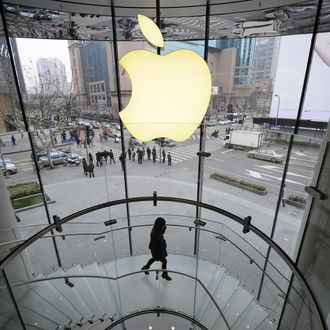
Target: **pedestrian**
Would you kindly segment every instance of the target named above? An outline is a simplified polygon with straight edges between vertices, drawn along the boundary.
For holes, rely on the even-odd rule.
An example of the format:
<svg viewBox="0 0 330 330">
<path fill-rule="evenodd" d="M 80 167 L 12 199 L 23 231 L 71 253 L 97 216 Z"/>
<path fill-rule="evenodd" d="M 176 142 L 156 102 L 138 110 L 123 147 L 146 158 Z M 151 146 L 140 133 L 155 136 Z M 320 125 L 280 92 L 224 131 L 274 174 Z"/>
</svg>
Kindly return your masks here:
<svg viewBox="0 0 330 330">
<path fill-rule="evenodd" d="M 156 161 L 157 155 L 156 149 L 154 146 L 152 149 L 152 153 L 153 163 L 157 162 Z"/>
<path fill-rule="evenodd" d="M 155 222 L 150 234 L 150 239 L 149 248 L 151 251 L 152 256 L 149 260 L 145 266 L 143 266 L 141 270 L 145 270 L 149 269 L 153 262 L 158 261 L 162 262 L 162 270 L 163 268 L 162 278 L 167 279 L 165 280 L 170 281 L 173 279 L 168 275 L 167 268 L 167 249 L 166 251 L 167 246 L 166 241 L 163 236 L 165 232 L 166 228 L 166 221 L 162 217 L 158 217 Z M 150 273 L 146 270 L 145 273 L 147 275 Z"/>
<path fill-rule="evenodd" d="M 88 175 L 88 170 L 87 172 L 88 166 L 87 162 L 85 158 L 83 158 L 82 161 L 83 170 L 85 175 Z"/>
<path fill-rule="evenodd" d="M 132 153 L 131 148 L 128 148 L 128 155 L 130 161 L 131 159 Z"/>
<path fill-rule="evenodd" d="M 21 135 L 22 140 L 24 136 L 23 131 L 22 132 L 20 128 L 19 131 L 20 135 L 21 133 Z"/>
<path fill-rule="evenodd" d="M 171 166 L 171 155 L 169 151 L 167 155 L 168 162 L 168 166 Z"/>
<path fill-rule="evenodd" d="M 147 159 L 150 160 L 151 160 L 151 151 L 148 145 L 146 152 L 147 152 Z"/>
<path fill-rule="evenodd" d="M 93 177 L 91 176 L 95 177 L 94 172 L 94 166 L 93 162 L 90 162 L 87 168 L 87 170 L 89 174 L 89 178 Z"/>
<path fill-rule="evenodd" d="M 137 156 L 139 165 L 140 164 L 142 164 L 142 150 L 141 152 L 140 148 L 137 149 Z"/>
<path fill-rule="evenodd" d="M 100 152 L 96 152 L 96 166 L 100 166 L 98 165 L 102 166 L 101 163 L 101 157 Z"/>
<path fill-rule="evenodd" d="M 282 206 L 285 207 L 286 207 L 285 202 L 285 198 L 286 198 L 285 194 L 285 190 L 286 184 L 283 184 L 283 186 L 281 194 L 281 198 Z"/>
<path fill-rule="evenodd" d="M 76 141 L 77 147 L 81 148 L 79 147 L 81 147 L 80 143 L 80 139 L 77 137 L 76 136 Z"/>
<path fill-rule="evenodd" d="M 90 152 L 88 155 L 89 159 L 90 160 L 88 161 L 93 163 L 93 156 Z"/>
<path fill-rule="evenodd" d="M 62 143 L 64 143 L 66 139 L 66 132 L 64 129 L 61 134 L 62 138 Z"/>
<path fill-rule="evenodd" d="M 14 135 L 11 136 L 12 146 L 16 146 L 17 144 L 16 145 L 16 140 Z"/>
<path fill-rule="evenodd" d="M 162 155 L 163 159 L 162 162 L 165 163 L 166 155 L 165 149 L 163 147 L 162 151 Z"/>
<path fill-rule="evenodd" d="M 112 151 L 112 149 L 110 149 L 109 153 L 110 163 L 111 166 L 113 160 L 114 164 L 116 163 L 115 160 L 114 155 Z"/>
<path fill-rule="evenodd" d="M 120 156 L 119 157 L 119 161 L 120 159 L 122 171 L 124 171 L 124 164 L 125 158 L 122 152 Z"/>
<path fill-rule="evenodd" d="M 107 163 L 107 161 L 109 153 L 105 150 L 103 151 L 103 155 L 105 162 L 106 165 Z"/>
<path fill-rule="evenodd" d="M 132 155 L 132 159 L 135 163 L 135 160 L 136 154 L 134 150 L 133 150 Z"/>
</svg>

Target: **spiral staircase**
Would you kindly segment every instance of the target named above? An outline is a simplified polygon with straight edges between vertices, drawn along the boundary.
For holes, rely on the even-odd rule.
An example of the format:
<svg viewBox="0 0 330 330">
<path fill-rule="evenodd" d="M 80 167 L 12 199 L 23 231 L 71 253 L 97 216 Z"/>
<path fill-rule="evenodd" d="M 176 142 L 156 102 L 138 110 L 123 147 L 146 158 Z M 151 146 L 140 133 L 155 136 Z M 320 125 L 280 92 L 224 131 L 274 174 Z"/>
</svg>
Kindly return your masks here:
<svg viewBox="0 0 330 330">
<path fill-rule="evenodd" d="M 319 314 L 308 287 L 285 253 L 272 242 L 272 249 L 280 255 L 292 272 L 284 275 L 243 237 L 225 224 L 212 220 L 204 221 L 182 216 L 166 216 L 168 229 L 165 235 L 168 243 L 168 271 L 173 281 L 167 281 L 161 277 L 160 263 L 155 263 L 148 276 L 141 269 L 150 256 L 147 246 L 150 231 L 155 215 L 145 215 L 135 218 L 133 223 L 144 222 L 133 226 L 123 226 L 125 219 L 105 222 L 110 230 L 93 232 L 100 224 L 77 223 L 70 227 L 68 222 L 82 215 L 116 204 L 124 204 L 127 199 L 101 204 L 61 219 L 54 217 L 54 223 L 27 239 L 7 243 L 8 254 L 0 263 L 1 270 L 0 329 L 103 329 L 147 329 L 147 324 L 137 325 L 134 318 L 153 314 L 160 320 L 170 314 L 186 321 L 188 325 L 167 327 L 160 326 L 155 329 L 236 329 L 322 329 L 322 321 L 316 320 Z M 251 230 L 267 243 L 271 241 L 251 225 L 249 218 L 243 219 L 210 205 L 198 203 L 204 207 L 221 214 L 243 225 L 243 232 L 247 233 Z M 57 266 L 50 248 L 53 243 L 60 262 Z M 155 199 L 154 197 L 131 198 L 130 203 Z M 287 320 L 282 319 L 285 307 L 293 316 Z M 181 203 L 195 205 L 195 201 L 179 199 Z M 167 202 L 179 202 L 174 198 L 163 197 Z M 77 233 L 77 228 L 85 228 L 84 232 Z M 126 242 L 128 235 L 132 244 Z M 299 317 L 305 312 L 306 317 Z"/>
</svg>

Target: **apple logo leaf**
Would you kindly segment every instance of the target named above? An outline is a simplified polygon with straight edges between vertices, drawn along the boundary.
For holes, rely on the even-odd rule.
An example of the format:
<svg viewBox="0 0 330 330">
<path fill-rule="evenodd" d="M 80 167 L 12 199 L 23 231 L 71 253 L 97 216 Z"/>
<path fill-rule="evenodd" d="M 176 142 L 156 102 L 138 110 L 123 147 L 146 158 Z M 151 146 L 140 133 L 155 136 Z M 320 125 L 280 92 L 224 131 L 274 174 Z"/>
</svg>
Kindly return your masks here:
<svg viewBox="0 0 330 330">
<path fill-rule="evenodd" d="M 139 14 L 138 17 L 138 22 L 142 33 L 147 40 L 153 45 L 157 47 L 162 47 L 164 46 L 164 42 L 163 37 L 160 30 L 156 24 L 150 19 L 147 17 L 143 15 Z"/>
</svg>

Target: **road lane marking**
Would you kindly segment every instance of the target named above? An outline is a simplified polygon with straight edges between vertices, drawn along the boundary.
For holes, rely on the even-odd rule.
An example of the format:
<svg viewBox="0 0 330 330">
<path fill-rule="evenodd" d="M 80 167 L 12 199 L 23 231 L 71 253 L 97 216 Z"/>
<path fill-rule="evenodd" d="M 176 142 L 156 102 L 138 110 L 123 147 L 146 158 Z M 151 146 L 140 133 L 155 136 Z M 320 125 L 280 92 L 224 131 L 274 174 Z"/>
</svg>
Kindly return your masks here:
<svg viewBox="0 0 330 330">
<path fill-rule="evenodd" d="M 274 179 L 278 181 L 282 181 L 282 177 L 278 177 L 271 175 L 254 171 L 249 170 L 245 169 L 246 172 L 248 172 L 248 175 L 259 179 L 268 180 L 268 178 L 264 178 L 263 176 L 269 177 Z M 288 179 L 286 179 L 286 183 L 287 182 L 299 185 L 305 186 L 305 184 L 301 183 Z"/>
<path fill-rule="evenodd" d="M 227 150 L 220 153 L 223 154 L 233 151 L 235 149 L 231 149 Z"/>
<path fill-rule="evenodd" d="M 259 167 L 263 169 L 266 169 L 274 171 L 283 173 L 283 171 L 282 169 L 275 166 L 269 165 L 256 165 L 256 167 Z M 312 179 L 312 177 L 306 176 L 291 172 L 287 172 L 287 175 L 295 176 L 303 178 Z"/>
<path fill-rule="evenodd" d="M 223 162 L 225 161 L 221 159 L 209 158 L 206 160 L 210 160 L 219 162 Z"/>
</svg>

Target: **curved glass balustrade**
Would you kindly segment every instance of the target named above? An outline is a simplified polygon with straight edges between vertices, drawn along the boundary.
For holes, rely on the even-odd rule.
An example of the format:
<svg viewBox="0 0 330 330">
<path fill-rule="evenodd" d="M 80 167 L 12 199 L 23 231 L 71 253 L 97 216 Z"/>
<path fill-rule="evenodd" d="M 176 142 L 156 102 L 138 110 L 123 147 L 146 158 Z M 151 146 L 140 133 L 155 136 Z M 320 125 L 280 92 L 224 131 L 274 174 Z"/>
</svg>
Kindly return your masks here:
<svg viewBox="0 0 330 330">
<path fill-rule="evenodd" d="M 150 230 L 158 213 L 141 215 L 133 217 L 135 225 L 127 227 L 125 217 L 118 217 L 109 229 L 102 223 L 109 218 L 99 218 L 99 222 L 78 222 L 88 214 L 91 219 L 102 208 L 124 204 L 127 200 L 119 200 L 94 206 L 59 220 L 56 235 L 49 235 L 49 230 L 56 228 L 55 224 L 45 228 L 31 238 L 23 242 L 11 242 L 9 246 L 17 245 L 4 261 L 4 270 L 10 279 L 10 286 L 24 322 L 29 322 L 38 318 L 35 310 L 42 299 L 44 312 L 57 305 L 56 301 L 64 294 L 66 303 L 56 310 L 49 320 L 43 317 L 40 322 L 49 322 L 53 326 L 78 324 L 99 319 L 109 319 L 115 314 L 120 318 L 137 310 L 161 307 L 177 310 L 190 316 L 209 329 L 218 329 L 224 326 L 235 329 L 244 324 L 249 325 L 253 324 L 251 317 L 255 312 L 261 314 L 253 329 L 265 322 L 271 328 L 277 326 L 284 303 L 289 304 L 292 312 L 297 318 L 302 308 L 306 309 L 310 316 L 298 322 L 310 329 L 312 324 L 322 327 L 322 321 L 319 317 L 311 294 L 301 276 L 285 253 L 278 246 L 245 220 L 211 205 L 200 203 L 199 206 L 228 219 L 242 224 L 246 233 L 237 233 L 225 224 L 204 218 L 200 224 L 195 218 L 183 215 L 163 214 L 167 221 L 168 228 L 165 234 L 168 247 L 168 270 L 174 280 L 169 283 L 163 283 L 161 279 L 155 282 L 160 269 L 154 266 L 147 277 L 140 269 L 151 255 L 148 247 Z M 132 204 L 155 202 L 156 206 L 152 206 L 156 211 L 159 203 L 170 205 L 174 203 L 195 206 L 195 201 L 166 197 L 142 197 L 128 200 Z M 281 262 L 285 262 L 290 271 L 284 273 L 268 260 L 262 252 L 256 248 L 253 239 L 255 235 L 267 245 Z M 74 319 L 64 313 L 73 300 L 77 300 L 71 310 L 76 310 Z M 56 265 L 56 256 L 49 253 L 55 241 L 61 266 Z M 294 293 L 295 300 L 286 301 L 288 288 Z M 96 306 L 87 307 L 89 301 Z M 84 291 L 85 286 L 90 289 L 89 293 Z M 144 288 L 139 294 L 136 288 Z M 84 311 L 79 311 L 79 303 Z"/>
</svg>

